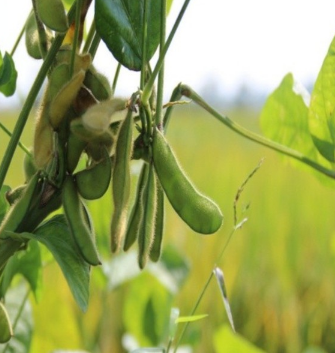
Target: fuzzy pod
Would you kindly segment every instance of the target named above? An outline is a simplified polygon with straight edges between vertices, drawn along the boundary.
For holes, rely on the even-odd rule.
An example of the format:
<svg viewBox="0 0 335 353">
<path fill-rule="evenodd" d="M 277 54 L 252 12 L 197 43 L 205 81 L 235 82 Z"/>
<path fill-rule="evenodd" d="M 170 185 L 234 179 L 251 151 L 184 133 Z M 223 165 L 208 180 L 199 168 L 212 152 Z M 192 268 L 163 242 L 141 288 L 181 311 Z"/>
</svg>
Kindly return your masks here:
<svg viewBox="0 0 335 353">
<path fill-rule="evenodd" d="M 68 172 L 68 173 L 72 174 L 76 168 L 79 162 L 81 156 L 85 149 L 87 145 L 87 142 L 83 140 L 75 134 L 71 132 L 70 132 L 67 143 L 66 150 L 66 168 Z"/>
<path fill-rule="evenodd" d="M 41 190 L 41 181 L 40 174 L 38 171 L 30 180 L 23 191 L 21 191 L 21 196 L 18 197 L 16 202 L 12 205 L 1 224 L 0 229 L 0 238 L 7 231 L 16 232 L 19 228 L 23 222 L 29 211 L 31 203 L 35 200 L 39 194 Z"/>
<path fill-rule="evenodd" d="M 210 234 L 214 233 L 221 227 L 223 220 L 222 214 L 218 206 L 211 200 L 207 197 L 201 194 L 194 186 L 188 178 L 180 166 L 171 148 L 162 133 L 155 127 L 153 139 L 153 159 L 156 172 L 163 189 L 171 204 L 180 217 L 196 232 L 204 234 Z"/>
<path fill-rule="evenodd" d="M 25 181 L 28 182 L 31 178 L 37 171 L 37 168 L 34 159 L 33 155 L 31 154 L 26 153 L 24 156 L 23 162 L 23 166 L 25 178 Z"/>
<path fill-rule="evenodd" d="M 59 91 L 56 96 L 52 98 L 50 102 L 49 111 L 49 118 L 51 126 L 56 130 L 62 122 L 65 116 L 71 105 L 75 99 L 80 89 L 83 82 L 85 75 L 85 70 L 81 70 L 73 76 Z"/>
<path fill-rule="evenodd" d="M 45 24 L 50 29 L 60 33 L 65 33 L 69 27 L 64 5 L 61 0 L 36 0 L 36 9 L 38 16 L 44 25 Z"/>
<path fill-rule="evenodd" d="M 133 143 L 132 139 L 133 133 L 133 123 L 132 112 L 128 110 L 128 113 L 121 125 L 119 131 L 117 138 L 115 152 L 114 161 L 112 189 L 112 195 L 114 203 L 114 211 L 111 224 L 111 242 L 112 252 L 116 252 L 120 248 L 126 229 L 127 211 L 130 193 L 130 183 L 131 179 L 130 170 L 130 161 L 132 153 L 132 147 Z"/>
<path fill-rule="evenodd" d="M 87 222 L 87 217 L 84 212 L 82 204 L 76 186 L 75 182 L 72 176 L 68 175 L 64 182 L 62 192 L 62 202 L 65 215 L 73 237 L 80 253 L 85 261 L 91 265 L 94 266 L 100 265 L 101 263 L 95 242 L 95 237 Z"/>
<path fill-rule="evenodd" d="M 147 163 L 144 163 L 142 167 L 137 186 L 135 201 L 132 208 L 128 222 L 123 248 L 124 251 L 127 251 L 135 242 L 137 240 L 140 228 L 142 217 L 144 207 L 142 203 L 143 201 L 142 193 L 147 182 L 148 177 L 149 167 Z"/>
<path fill-rule="evenodd" d="M 150 163 L 147 181 L 142 193 L 142 204 L 143 206 L 142 217 L 139 230 L 138 239 L 138 245 L 139 249 L 138 258 L 139 267 L 142 269 L 144 268 L 148 260 L 152 245 L 154 240 L 155 232 L 156 219 L 157 203 L 157 197 L 156 176 L 154 172 L 154 167 Z"/>
<path fill-rule="evenodd" d="M 83 126 L 84 126 L 86 130 L 90 131 L 96 134 L 101 134 L 106 131 L 107 131 L 110 125 L 113 121 L 112 117 L 116 112 L 124 110 L 126 106 L 127 101 L 123 99 L 115 98 L 114 99 L 108 100 L 97 104 L 90 107 L 82 117 Z"/>
<path fill-rule="evenodd" d="M 104 158 L 98 163 L 74 174 L 75 183 L 80 196 L 87 200 L 93 200 L 101 198 L 104 195 L 108 188 L 110 183 L 112 170 L 112 162 L 110 157 L 106 148 L 104 150 Z"/>
<path fill-rule="evenodd" d="M 86 74 L 84 81 L 84 85 L 91 91 L 94 96 L 98 101 L 102 101 L 109 100 L 111 97 L 111 90 L 108 79 L 103 75 L 96 70 L 92 65 L 87 71 Z"/>
<path fill-rule="evenodd" d="M 40 46 L 40 40 L 36 22 L 35 14 L 33 12 L 29 15 L 25 28 L 25 44 L 27 52 L 32 58 L 37 59 L 42 59 L 42 56 Z M 51 31 L 47 29 L 45 34 L 46 34 L 47 45 L 48 47 L 53 39 L 53 37 Z"/>
<path fill-rule="evenodd" d="M 34 138 L 34 149 L 33 147 L 34 161 L 37 169 L 44 169 L 52 159 L 54 146 L 53 138 L 54 132 L 45 115 L 47 113 L 43 106 L 40 114 L 36 122 Z"/>
<path fill-rule="evenodd" d="M 163 237 L 164 233 L 164 214 L 165 210 L 164 203 L 164 190 L 160 184 L 159 180 L 156 180 L 157 188 L 157 198 L 156 196 L 157 201 L 155 221 L 154 238 L 150 250 L 149 255 L 150 261 L 157 262 L 160 258 L 162 250 Z"/>
</svg>

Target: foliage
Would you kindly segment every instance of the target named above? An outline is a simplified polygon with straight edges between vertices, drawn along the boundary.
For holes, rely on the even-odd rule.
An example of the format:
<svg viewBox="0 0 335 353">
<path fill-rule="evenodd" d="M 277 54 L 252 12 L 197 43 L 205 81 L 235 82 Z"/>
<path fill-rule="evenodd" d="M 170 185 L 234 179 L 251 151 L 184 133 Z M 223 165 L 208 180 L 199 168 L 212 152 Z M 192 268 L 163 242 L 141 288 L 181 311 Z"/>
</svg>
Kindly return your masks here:
<svg viewBox="0 0 335 353">
<path fill-rule="evenodd" d="M 175 89 L 168 104 L 163 106 L 164 58 L 190 1 L 185 1 L 169 36 L 165 40 L 165 19 L 172 1 L 139 1 L 99 0 L 95 2 L 94 19 L 88 34 L 84 35 L 85 18 L 92 0 L 66 1 L 66 6 L 71 6 L 67 13 L 62 0 L 33 0 L 33 10 L 25 26 L 27 53 L 33 57 L 44 61 L 19 115 L 0 167 L 0 296 L 5 302 L 16 335 L 3 350 L 29 351 L 32 335 L 32 321 L 30 316 L 28 296 L 31 290 L 37 300 L 40 296 L 43 244 L 54 259 L 61 268 L 76 303 L 84 313 L 88 308 L 91 268 L 104 264 L 92 281 L 105 297 L 111 289 L 122 291 L 124 298 L 119 341 L 128 332 L 136 342 L 135 347 L 153 346 L 136 351 L 177 351 L 189 325 L 207 317 L 195 314 L 212 278 L 216 277 L 230 325 L 235 330 L 233 319 L 234 306 L 230 307 L 223 273 L 217 266 L 211 272 L 190 314 L 178 317 L 180 313 L 170 307 L 188 272 L 188 267 L 183 256 L 171 248 L 163 248 L 165 196 L 181 219 L 194 231 L 205 235 L 219 232 L 224 218 L 217 204 L 197 190 L 182 168 L 166 134 L 174 106 L 180 104 L 183 96 L 191 99 L 220 122 L 244 137 L 282 153 L 309 166 L 333 182 L 334 176 L 334 42 L 331 44 L 310 99 L 295 84 L 292 75 L 287 75 L 277 90 L 268 98 L 261 115 L 262 128 L 268 139 L 245 128 L 213 109 L 189 86 L 180 83 Z M 118 255 L 117 261 L 108 262 L 96 243 L 105 239 L 96 238 L 95 223 L 100 218 L 91 216 L 89 203 L 93 200 L 104 206 L 103 196 L 111 188 L 113 197 L 112 223 L 108 225 L 112 251 L 127 250 L 137 241 L 138 257 Z M 119 64 L 112 84 L 92 65 L 101 38 Z M 228 347 L 232 351 L 261 351 L 221 326 L 212 338 L 216 352 Z M 23 149 L 26 155 L 24 184 L 14 189 L 3 185 L 17 145 Z M 14 52 L 0 57 L 0 92 L 6 96 L 14 95 L 17 75 L 13 59 Z M 121 66 L 139 72 L 139 86 L 128 100 L 113 96 Z M 45 77 L 48 83 L 37 115 L 31 153 L 19 140 Z M 15 288 L 17 273 L 28 283 L 28 291 L 13 316 L 10 309 L 11 288 Z M 234 221 L 231 233 L 216 257 L 221 261 L 232 236 L 245 223 L 246 218 L 237 219 L 236 204 L 246 183 L 259 167 L 247 177 L 235 196 Z M 86 340 L 85 348 L 94 351 L 98 349 L 102 326 L 108 318 L 102 306 L 100 316 L 95 318 L 94 334 Z M 132 185 L 131 166 L 136 159 L 142 161 L 134 205 L 128 217 Z M 112 281 L 107 275 L 119 270 L 120 263 L 127 266 L 128 271 Z M 179 323 L 187 323 L 176 340 L 175 333 Z M 84 338 L 85 328 L 78 315 L 78 330 Z M 152 63 L 152 57 L 159 50 L 158 62 Z M 139 270 L 146 266 L 149 270 L 140 274 Z M 8 332 L 11 324 L 3 320 Z M 23 326 L 21 335 L 18 321 Z M 195 344 L 189 336 L 186 341 Z"/>
</svg>

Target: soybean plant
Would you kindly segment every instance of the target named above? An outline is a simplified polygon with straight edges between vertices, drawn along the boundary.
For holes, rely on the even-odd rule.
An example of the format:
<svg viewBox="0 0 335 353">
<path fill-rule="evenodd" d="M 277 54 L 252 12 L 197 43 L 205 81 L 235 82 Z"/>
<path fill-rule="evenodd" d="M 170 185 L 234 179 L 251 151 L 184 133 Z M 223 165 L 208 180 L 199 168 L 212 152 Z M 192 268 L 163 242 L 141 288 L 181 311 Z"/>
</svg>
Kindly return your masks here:
<svg viewBox="0 0 335 353">
<path fill-rule="evenodd" d="M 149 261 L 158 262 L 162 251 L 164 228 L 164 196 L 184 222 L 194 231 L 203 234 L 212 234 L 219 230 L 223 222 L 223 215 L 215 202 L 197 190 L 182 168 L 165 135 L 170 121 L 173 108 L 185 95 L 228 127 L 247 138 L 295 158 L 334 178 L 332 170 L 299 152 L 246 130 L 212 108 L 190 86 L 179 84 L 175 89 L 168 104 L 163 104 L 164 70 L 164 59 L 190 0 L 185 1 L 167 39 L 165 22 L 171 0 L 123 0 L 122 7 L 118 0 L 95 0 L 94 20 L 85 38 L 84 25 L 91 0 L 76 0 L 70 9 L 65 8 L 61 0 L 33 0 L 33 8 L 24 27 L 25 43 L 28 55 L 43 63 L 19 116 L 0 168 L 0 188 L 2 186 L 17 145 L 25 150 L 25 183 L 7 194 L 6 214 L 0 226 L 0 282 L 8 269 L 8 260 L 19 251 L 24 251 L 29 241 L 34 239 L 47 245 L 64 271 L 63 261 L 67 261 L 65 278 L 76 277 L 80 283 L 67 280 L 75 298 L 83 311 L 87 309 L 90 266 L 99 266 L 104 261 L 97 248 L 93 223 L 85 200 L 99 200 L 110 189 L 114 207 L 110 228 L 111 248 L 113 253 L 121 249 L 126 251 L 137 242 L 139 267 L 143 269 Z M 20 144 L 20 137 L 43 82 L 47 77 L 47 85 L 36 118 L 32 152 Z M 101 39 L 117 61 L 117 68 L 112 84 L 94 65 L 94 59 Z M 139 88 L 135 87 L 130 97 L 115 97 L 120 68 L 139 72 Z M 16 74 L 12 57 L 7 54 L 3 61 L 8 80 L 0 88 L 7 95 L 14 93 Z M 134 204 L 130 205 L 131 165 L 133 160 L 142 160 L 142 167 L 136 191 Z M 11 333 L 4 307 L 0 304 L 0 340 L 9 340 Z M 50 236 L 54 232 L 59 234 L 66 245 L 67 256 L 64 260 L 57 238 Z M 63 215 L 48 217 L 63 205 Z M 324 156 L 330 154 L 322 150 L 325 144 L 316 143 Z M 70 269 L 78 265 L 83 277 Z M 158 49 L 159 56 L 155 64 L 152 59 Z"/>
</svg>

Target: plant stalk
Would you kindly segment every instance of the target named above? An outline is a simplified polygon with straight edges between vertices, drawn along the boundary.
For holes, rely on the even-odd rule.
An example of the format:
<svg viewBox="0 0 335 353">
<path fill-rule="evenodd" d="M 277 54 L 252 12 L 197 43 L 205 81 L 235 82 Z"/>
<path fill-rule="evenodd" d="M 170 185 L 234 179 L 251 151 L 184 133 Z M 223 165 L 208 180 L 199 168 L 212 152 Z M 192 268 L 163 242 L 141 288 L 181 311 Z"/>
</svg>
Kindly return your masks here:
<svg viewBox="0 0 335 353">
<path fill-rule="evenodd" d="M 185 1 L 175 22 L 173 27 L 163 48 L 160 54 L 159 58 L 151 76 L 150 77 L 143 90 L 142 98 L 142 102 L 144 105 L 148 103 L 154 84 L 156 78 L 164 62 L 165 57 L 168 50 L 176 32 L 183 17 L 190 2 L 190 0 L 185 0 Z"/>
<path fill-rule="evenodd" d="M 157 91 L 156 116 L 155 121 L 159 129 L 162 129 L 163 117 L 162 113 L 163 105 L 164 78 L 164 60 L 163 60 L 161 68 L 159 72 L 158 78 Z M 160 54 L 162 54 L 163 48 L 165 43 L 166 31 L 166 0 L 161 0 L 161 17 L 160 40 Z"/>
<path fill-rule="evenodd" d="M 248 130 L 233 121 L 226 116 L 222 115 L 210 106 L 190 87 L 183 84 L 179 86 L 181 91 L 180 91 L 182 95 L 188 97 L 208 112 L 218 120 L 232 130 L 236 132 L 246 138 L 281 153 L 300 161 L 306 164 L 322 173 L 331 178 L 335 179 L 335 172 L 325 167 L 310 159 L 303 154 L 297 151 L 273 141 L 270 140 L 262 136 Z"/>
</svg>

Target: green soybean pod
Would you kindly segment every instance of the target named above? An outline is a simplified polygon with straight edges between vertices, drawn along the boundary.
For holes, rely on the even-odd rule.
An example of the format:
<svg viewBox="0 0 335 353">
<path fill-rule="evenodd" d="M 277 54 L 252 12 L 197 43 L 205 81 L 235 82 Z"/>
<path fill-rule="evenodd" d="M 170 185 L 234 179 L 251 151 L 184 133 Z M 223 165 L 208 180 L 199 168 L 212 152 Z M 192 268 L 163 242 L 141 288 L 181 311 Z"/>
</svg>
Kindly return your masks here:
<svg viewBox="0 0 335 353">
<path fill-rule="evenodd" d="M 165 212 L 164 203 L 164 191 L 161 186 L 159 180 L 156 180 L 157 186 L 157 205 L 155 221 L 154 237 L 152 245 L 150 250 L 149 257 L 151 261 L 156 262 L 158 261 L 161 255 L 162 247 L 163 236 L 164 226 L 164 210 Z"/>
<path fill-rule="evenodd" d="M 95 242 L 93 231 L 88 227 L 87 216 L 84 212 L 82 203 L 78 194 L 74 180 L 72 176 L 68 175 L 64 182 L 62 192 L 62 201 L 65 215 L 72 234 L 77 245 L 79 251 L 85 261 L 94 266 L 101 264 Z"/>
<path fill-rule="evenodd" d="M 37 171 L 37 167 L 36 167 L 34 159 L 32 154 L 25 153 L 23 162 L 23 166 L 25 178 L 25 181 L 28 182 L 31 178 Z"/>
<path fill-rule="evenodd" d="M 138 236 L 139 231 L 142 218 L 143 208 L 142 200 L 143 202 L 142 193 L 145 185 L 146 185 L 148 177 L 149 167 L 147 163 L 144 163 L 142 167 L 138 182 L 135 201 L 128 221 L 128 225 L 125 237 L 124 245 L 123 246 L 123 250 L 126 251 L 134 244 Z"/>
<path fill-rule="evenodd" d="M 142 270 L 144 268 L 148 260 L 149 255 L 154 238 L 157 204 L 157 195 L 156 180 L 156 176 L 154 172 L 154 168 L 152 164 L 150 164 L 149 169 L 148 179 L 142 194 L 143 201 L 142 202 L 143 207 L 142 216 L 139 232 L 138 239 L 139 250 L 138 259 L 139 266 Z"/>
<path fill-rule="evenodd" d="M 21 224 L 26 216 L 26 215 L 29 210 L 32 200 L 37 197 L 41 189 L 42 184 L 40 178 L 40 174 L 38 171 L 30 180 L 22 194 L 18 199 L 11 207 L 1 224 L 0 229 L 0 235 L 5 231 L 14 231 L 12 232 L 18 231 Z"/>
<path fill-rule="evenodd" d="M 112 170 L 112 162 L 106 148 L 104 148 L 104 156 L 103 160 L 96 164 L 74 174 L 75 182 L 79 193 L 84 199 L 89 200 L 93 200 L 101 198 L 104 195 L 108 188 L 110 183 Z"/>
<path fill-rule="evenodd" d="M 67 171 L 71 174 L 73 173 L 77 166 L 81 156 L 84 150 L 87 145 L 87 142 L 83 140 L 75 134 L 72 132 L 70 132 L 67 143 L 66 156 L 66 163 Z"/>
<path fill-rule="evenodd" d="M 68 21 L 66 15 L 64 6 L 61 0 L 36 0 L 36 8 L 38 16 L 43 23 L 49 28 L 57 32 L 62 33 L 66 32 L 68 29 Z"/>
<path fill-rule="evenodd" d="M 133 140 L 132 142 L 133 130 L 133 123 L 132 112 L 129 110 L 126 117 L 121 124 L 119 130 L 116 143 L 112 181 L 112 193 L 114 204 L 114 211 L 111 224 L 111 244 L 112 252 L 116 252 L 120 247 L 122 239 L 126 230 L 127 210 L 130 193 L 130 182 L 131 178 L 130 171 L 130 163 L 132 152 Z"/>
<path fill-rule="evenodd" d="M 153 159 L 156 172 L 160 182 L 171 204 L 180 217 L 196 232 L 204 234 L 210 234 L 215 232 L 221 227 L 223 220 L 222 214 L 218 206 L 211 200 L 207 197 L 201 194 L 193 185 L 181 168 L 171 148 L 162 133 L 155 127 L 153 139 Z"/>
<path fill-rule="evenodd" d="M 35 59 L 42 59 L 42 57 L 40 49 L 39 38 L 36 21 L 34 12 L 33 12 L 29 15 L 25 28 L 25 43 L 27 51 L 30 56 Z"/>
<path fill-rule="evenodd" d="M 0 343 L 5 343 L 9 341 L 13 335 L 13 331 L 8 314 L 2 302 L 0 302 Z"/>
<path fill-rule="evenodd" d="M 104 101 L 110 99 L 111 95 L 111 90 L 108 79 L 103 75 L 98 72 L 97 71 L 92 65 L 87 71 L 85 76 L 84 85 L 88 88 L 89 88 L 92 93 L 96 99 L 100 101 Z"/>
<path fill-rule="evenodd" d="M 49 117 L 50 123 L 54 129 L 57 129 L 61 123 L 67 111 L 75 99 L 80 89 L 83 82 L 85 75 L 85 70 L 81 70 L 73 76 L 59 91 L 56 96 L 53 97 L 50 103 L 49 110 Z"/>
</svg>

